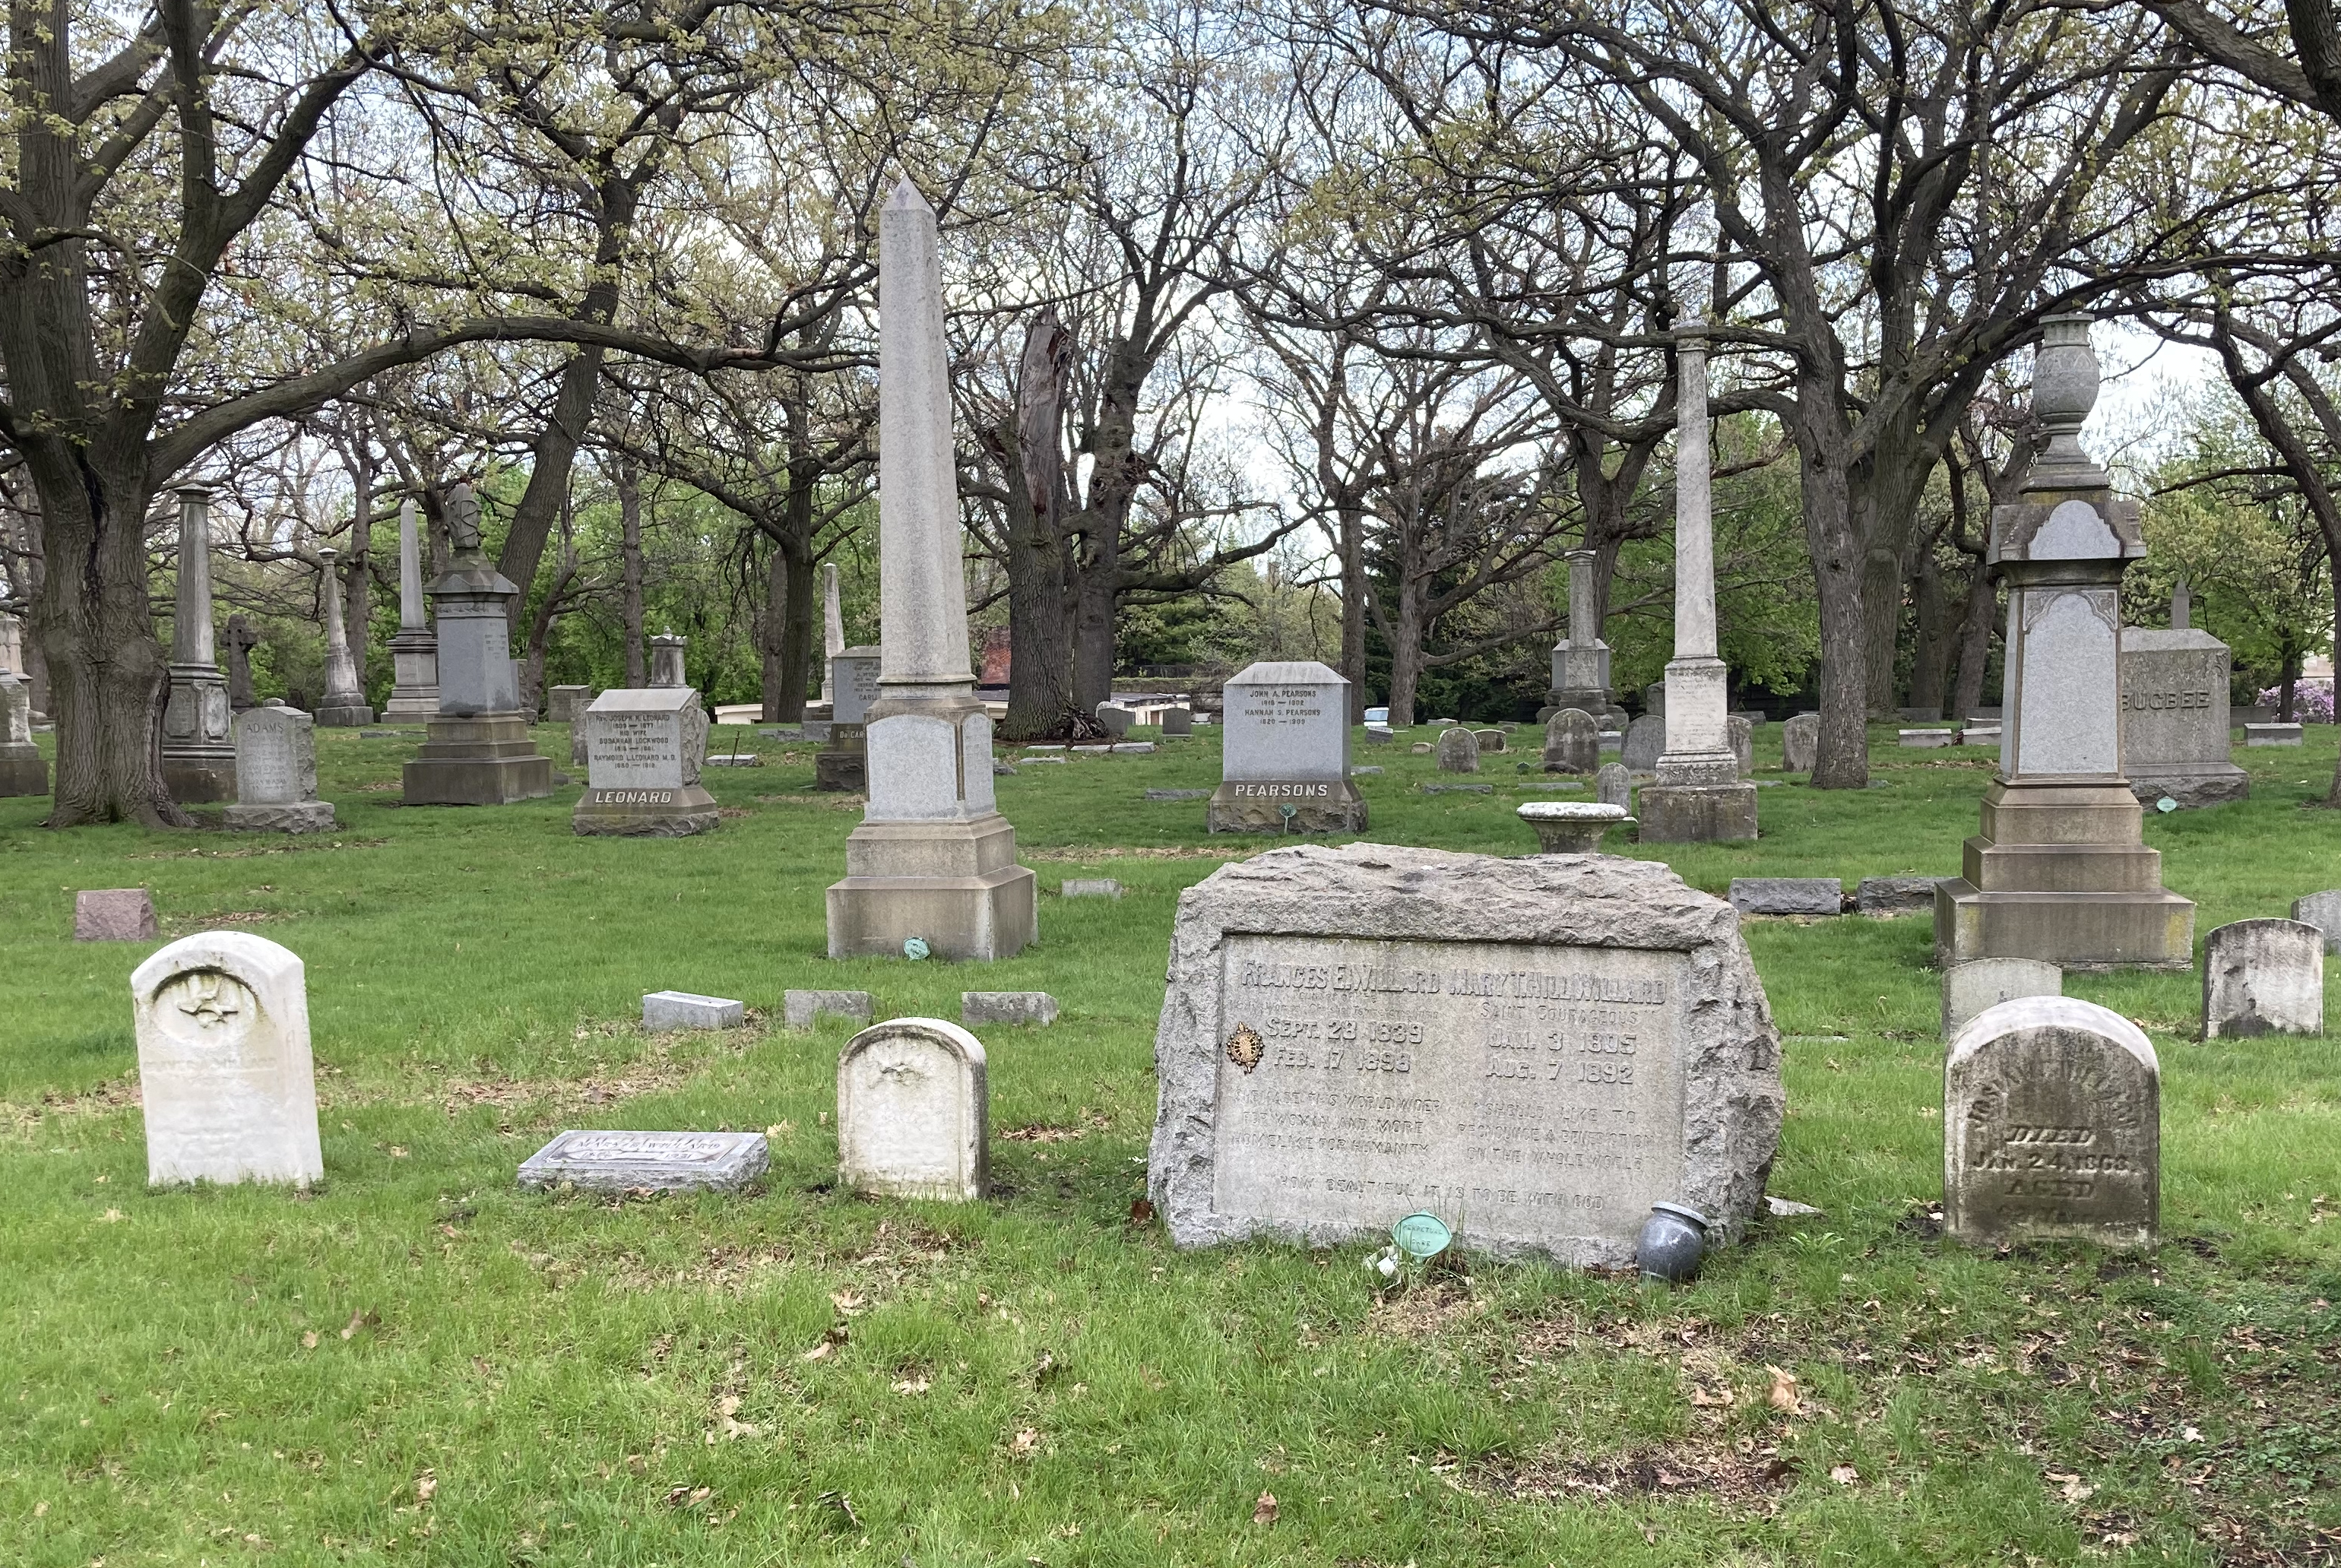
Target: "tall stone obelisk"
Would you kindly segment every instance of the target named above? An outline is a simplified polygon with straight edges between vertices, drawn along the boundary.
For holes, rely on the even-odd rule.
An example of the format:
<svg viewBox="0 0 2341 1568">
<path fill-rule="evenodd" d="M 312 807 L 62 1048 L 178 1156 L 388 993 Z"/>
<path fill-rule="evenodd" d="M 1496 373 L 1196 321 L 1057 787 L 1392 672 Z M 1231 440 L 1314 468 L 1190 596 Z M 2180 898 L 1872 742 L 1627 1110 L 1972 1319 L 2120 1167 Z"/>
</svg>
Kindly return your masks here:
<svg viewBox="0 0 2341 1568">
<path fill-rule="evenodd" d="M 439 643 L 440 705 L 415 759 L 403 765 L 403 804 L 493 804 L 547 795 L 552 792 L 551 762 L 536 750 L 519 701 L 517 668 L 510 654 L 506 604 L 521 592 L 487 560 L 481 540 L 478 506 L 468 484 L 458 484 L 449 498 L 449 517 L 453 551 L 448 570 L 427 590 L 435 604 Z"/>
<path fill-rule="evenodd" d="M 970 662 L 936 216 L 906 178 L 882 212 L 880 241 L 880 544 L 882 645 L 879 700 L 868 710 L 867 747 L 870 796 L 863 821 L 848 838 L 846 878 L 826 890 L 830 956 L 899 954 L 914 937 L 940 958 L 986 960 L 1010 956 L 1038 937 L 1035 875 L 1015 863 L 1014 830 L 995 806 L 991 719 L 976 696 Z"/>
<path fill-rule="evenodd" d="M 1610 694 L 1610 648 L 1600 637 L 1600 618 L 1595 610 L 1594 572 L 1597 557 L 1595 551 L 1579 549 L 1564 553 L 1569 572 L 1569 604 L 1567 633 L 1551 651 L 1551 684 L 1546 707 L 1539 713 L 1539 723 L 1564 709 L 1576 708 L 1595 718 L 1603 728 L 1623 730 L 1627 716 Z"/>
<path fill-rule="evenodd" d="M 823 695 L 834 704 L 835 691 L 832 673 L 827 664 L 843 653 L 847 645 L 843 628 L 838 569 L 834 562 L 825 562 L 822 565 L 824 619 L 823 640 Z"/>
<path fill-rule="evenodd" d="M 232 800 L 234 794 L 234 753 L 226 674 L 217 664 L 213 618 L 214 599 L 209 550 L 208 487 L 193 484 L 177 487 L 180 525 L 173 645 L 160 749 L 161 775 L 174 800 L 182 804 Z"/>
<path fill-rule="evenodd" d="M 327 546 L 317 551 L 323 570 L 326 646 L 325 689 L 314 716 L 314 724 L 322 727 L 358 727 L 373 724 L 374 714 L 358 684 L 354 664 L 347 640 L 342 582 L 336 569 L 337 552 Z"/>
<path fill-rule="evenodd" d="M 1675 650 L 1665 674 L 1665 749 L 1656 763 L 1657 781 L 1640 793 L 1640 837 L 1644 842 L 1670 843 L 1749 840 L 1758 836 L 1756 785 L 1741 778 L 1729 731 L 1727 666 L 1718 654 L 1712 535 L 1710 462 L 1705 324 L 1694 318 L 1676 328 L 1678 361 Z"/>
<path fill-rule="evenodd" d="M 2124 774 L 2119 588 L 2127 564 L 2146 554 L 2135 502 L 2114 497 L 2107 474 L 2079 448 L 2077 434 L 2097 396 L 2099 375 L 2086 315 L 2047 317 L 2034 367 L 2033 412 L 2051 438 L 2015 504 L 1995 507 L 1989 558 L 2008 585 L 2000 766 L 1983 796 L 1980 834 L 1965 841 L 1961 877 L 1937 884 L 1936 943 L 1941 963 L 2004 956 L 2042 959 L 2070 968 L 2192 967 L 2193 903 L 2161 887 L 2159 853 L 2142 844 L 2140 804 Z"/>
<path fill-rule="evenodd" d="M 413 497 L 403 500 L 400 511 L 400 629 L 387 644 L 393 662 L 394 684 L 383 714 L 386 720 L 429 722 L 438 712 L 437 639 L 426 623 L 417 510 Z"/>
</svg>

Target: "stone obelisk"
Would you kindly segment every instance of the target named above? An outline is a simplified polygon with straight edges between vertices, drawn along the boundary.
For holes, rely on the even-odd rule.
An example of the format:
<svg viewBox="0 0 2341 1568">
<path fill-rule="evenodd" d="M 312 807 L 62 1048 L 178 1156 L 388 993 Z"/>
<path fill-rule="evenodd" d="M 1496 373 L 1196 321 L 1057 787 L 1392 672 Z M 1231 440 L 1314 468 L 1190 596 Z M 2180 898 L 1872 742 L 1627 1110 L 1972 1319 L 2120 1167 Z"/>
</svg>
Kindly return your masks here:
<svg viewBox="0 0 2341 1568">
<path fill-rule="evenodd" d="M 835 690 L 827 662 L 834 660 L 847 646 L 843 627 L 840 593 L 838 568 L 832 561 L 822 564 L 824 629 L 823 634 L 823 650 L 824 666 L 823 695 L 834 701 Z"/>
<path fill-rule="evenodd" d="M 449 518 L 453 552 L 448 569 L 428 590 L 437 613 L 440 704 L 417 756 L 403 766 L 404 804 L 493 804 L 547 795 L 552 792 L 551 762 L 536 750 L 519 701 L 517 668 L 510 654 L 506 606 L 520 592 L 488 562 L 481 542 L 478 504 L 467 484 L 458 484 L 449 498 Z"/>
<path fill-rule="evenodd" d="M 880 543 L 882 655 L 878 699 L 867 713 L 868 806 L 847 843 L 847 876 L 826 891 L 829 955 L 902 954 L 913 938 L 940 958 L 986 960 L 1010 956 L 1037 938 L 1036 878 L 1015 862 L 1014 832 L 994 804 L 991 720 L 976 695 L 970 661 L 936 218 L 926 200 L 904 179 L 882 211 L 880 237 Z"/>
<path fill-rule="evenodd" d="M 1569 572 L 1569 604 L 1567 633 L 1551 651 L 1551 686 L 1539 723 L 1565 709 L 1576 708 L 1595 718 L 1603 729 L 1623 730 L 1628 716 L 1610 696 L 1610 648 L 1600 637 L 1599 617 L 1595 609 L 1594 571 L 1597 553 L 1581 549 L 1564 553 Z"/>
<path fill-rule="evenodd" d="M 337 552 L 328 546 L 318 550 L 323 574 L 326 644 L 325 688 L 314 717 L 316 727 L 358 727 L 373 724 L 375 715 L 358 684 L 354 664 L 347 641 L 342 583 L 336 568 Z"/>
<path fill-rule="evenodd" d="M 2119 584 L 2128 564 L 2145 555 L 2136 502 L 2114 497 L 2107 474 L 2080 449 L 2077 434 L 2096 400 L 2100 375 L 2086 315 L 2047 317 L 2034 367 L 2033 412 L 2050 439 L 2015 504 L 1995 507 L 1989 558 L 2008 585 L 2000 766 L 1983 796 L 1980 834 L 1965 841 L 1961 877 L 1937 884 L 1936 943 L 1941 963 L 2004 956 L 2043 959 L 2068 968 L 2191 967 L 2194 904 L 2161 887 L 2159 853 L 2141 844 L 2141 806 L 2124 774 Z"/>
<path fill-rule="evenodd" d="M 1675 648 L 1665 674 L 1665 748 L 1656 764 L 1657 780 L 1640 793 L 1640 837 L 1644 842 L 1681 843 L 1756 839 L 1758 834 L 1756 785 L 1741 778 L 1729 731 L 1727 666 L 1718 654 L 1712 536 L 1710 462 L 1705 325 L 1694 318 L 1676 329 L 1678 362 Z"/>
<path fill-rule="evenodd" d="M 192 484 L 177 487 L 180 525 L 173 647 L 160 751 L 162 780 L 180 804 L 227 801 L 234 795 L 234 753 L 226 674 L 217 664 L 213 618 L 214 601 L 209 548 L 208 487 Z"/>
<path fill-rule="evenodd" d="M 427 625 L 417 513 L 413 498 L 403 500 L 400 511 L 400 629 L 387 644 L 393 662 L 394 684 L 383 714 L 386 720 L 426 723 L 438 713 L 437 638 Z"/>
</svg>

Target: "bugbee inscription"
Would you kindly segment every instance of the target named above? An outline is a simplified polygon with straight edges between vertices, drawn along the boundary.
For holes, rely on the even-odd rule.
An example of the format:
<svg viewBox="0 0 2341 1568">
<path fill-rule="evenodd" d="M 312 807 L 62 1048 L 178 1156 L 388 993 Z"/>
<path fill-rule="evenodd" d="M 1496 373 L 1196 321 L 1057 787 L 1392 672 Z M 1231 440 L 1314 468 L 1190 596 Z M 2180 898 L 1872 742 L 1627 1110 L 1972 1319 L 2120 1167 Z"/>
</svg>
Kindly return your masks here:
<svg viewBox="0 0 2341 1568">
<path fill-rule="evenodd" d="M 1679 1051 L 1686 955 L 1647 950 L 1230 935 L 1223 944 L 1221 1017 L 1231 1033 L 1220 1073 L 1215 1206 L 1220 1213 L 1276 1221 L 1385 1225 L 1395 1205 L 1430 1207 L 1455 1223 L 1468 1243 L 1479 1225 L 1558 1250 L 1574 1236 L 1630 1234 L 1651 1203 L 1681 1188 L 1683 1071 Z"/>
</svg>

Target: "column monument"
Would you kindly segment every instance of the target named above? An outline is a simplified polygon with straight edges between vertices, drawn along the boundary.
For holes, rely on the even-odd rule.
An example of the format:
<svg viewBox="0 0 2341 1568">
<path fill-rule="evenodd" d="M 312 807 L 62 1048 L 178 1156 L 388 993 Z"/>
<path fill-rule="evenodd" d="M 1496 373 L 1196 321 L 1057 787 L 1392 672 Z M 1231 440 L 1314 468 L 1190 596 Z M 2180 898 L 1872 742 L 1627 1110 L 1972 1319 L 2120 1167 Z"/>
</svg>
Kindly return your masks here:
<svg viewBox="0 0 2341 1568">
<path fill-rule="evenodd" d="M 1962 876 L 1938 884 L 1935 935 L 1940 963 L 1998 957 L 2045 959 L 2067 968 L 2190 967 L 2194 904 L 2161 887 L 2159 853 L 2141 844 L 2141 807 L 2123 773 L 2119 586 L 2127 564 L 2145 555 L 2135 502 L 2114 497 L 2107 475 L 2080 448 L 2077 436 L 2097 397 L 2099 375 L 2085 315 L 2047 317 L 2035 365 L 2034 414 L 2051 437 L 2016 504 L 1994 508 L 1990 557 L 2008 584 L 2003 738 L 1999 766 L 1981 804 L 1981 832 L 1964 844 Z"/>
<path fill-rule="evenodd" d="M 403 500 L 400 511 L 401 630 L 391 638 L 388 646 L 393 661 L 394 684 L 383 714 L 386 720 L 427 722 L 438 713 L 437 638 L 426 623 L 417 511 L 412 497 Z"/>
<path fill-rule="evenodd" d="M 328 546 L 318 551 L 324 576 L 325 631 L 327 650 L 324 691 L 313 719 L 315 725 L 328 727 L 360 727 L 374 723 L 374 714 L 359 684 L 347 639 L 342 583 L 336 568 L 337 552 Z"/>
<path fill-rule="evenodd" d="M 1601 638 L 1599 618 L 1595 610 L 1594 572 L 1596 552 L 1579 549 L 1564 554 L 1569 571 L 1569 605 L 1567 633 L 1551 651 L 1551 684 L 1546 707 L 1539 713 L 1539 723 L 1566 709 L 1579 709 L 1595 719 L 1601 728 L 1623 731 L 1627 719 L 1626 712 L 1613 701 L 1610 692 L 1610 648 Z"/>
<path fill-rule="evenodd" d="M 209 548 L 208 487 L 194 484 L 179 486 L 180 528 L 173 646 L 160 750 L 162 781 L 181 805 L 234 799 L 235 759 L 226 675 L 217 664 L 213 620 L 214 601 Z"/>
<path fill-rule="evenodd" d="M 826 891 L 830 956 L 901 954 L 914 937 L 937 957 L 987 960 L 1010 956 L 1038 937 L 1034 874 L 1016 864 L 1013 828 L 995 807 L 991 720 L 976 696 L 970 660 L 935 214 L 906 179 L 890 197 L 882 215 L 880 292 L 881 674 L 866 731 L 869 799 L 863 820 L 847 840 L 847 876 Z"/>
<path fill-rule="evenodd" d="M 1665 747 L 1656 764 L 1657 781 L 1640 793 L 1640 838 L 1647 843 L 1679 843 L 1755 839 L 1758 835 L 1757 789 L 1741 776 L 1728 728 L 1727 667 L 1717 653 L 1705 324 L 1693 318 L 1678 328 L 1676 583 L 1674 656 L 1666 666 L 1664 707 Z"/>
<path fill-rule="evenodd" d="M 516 663 L 511 658 L 505 606 L 520 591 L 490 564 L 482 547 L 477 504 L 468 484 L 457 484 L 449 500 L 453 555 L 447 571 L 427 590 L 435 605 L 439 642 L 440 704 L 417 757 L 403 766 L 404 804 L 502 804 L 551 794 L 551 762 L 536 750 L 520 707 Z"/>
</svg>

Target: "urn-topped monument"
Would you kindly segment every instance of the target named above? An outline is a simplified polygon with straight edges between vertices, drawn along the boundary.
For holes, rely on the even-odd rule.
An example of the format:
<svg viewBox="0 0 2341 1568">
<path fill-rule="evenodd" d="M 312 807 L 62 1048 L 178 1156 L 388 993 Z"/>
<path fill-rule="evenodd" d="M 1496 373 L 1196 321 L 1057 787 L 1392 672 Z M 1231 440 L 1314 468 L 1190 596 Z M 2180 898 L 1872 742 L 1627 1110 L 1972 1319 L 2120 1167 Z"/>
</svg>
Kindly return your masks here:
<svg viewBox="0 0 2341 1568">
<path fill-rule="evenodd" d="M 2017 503 L 1994 508 L 1990 558 L 2008 584 L 2004 726 L 1999 766 L 1983 798 L 1980 833 L 1965 843 L 1961 876 L 1938 884 L 1936 944 L 1944 964 L 1997 956 L 2044 959 L 2069 968 L 2190 966 L 2194 904 L 2162 888 L 2160 854 L 2141 843 L 2141 806 L 2124 774 L 2118 590 L 2127 565 L 2146 554 L 2135 503 L 2114 496 L 2107 475 L 2079 447 L 2077 434 L 2096 399 L 2099 374 L 2083 315 L 2047 317 L 2035 365 L 2034 411 L 2051 438 Z"/>
<path fill-rule="evenodd" d="M 174 801 L 184 804 L 228 800 L 234 792 L 235 756 L 227 678 L 217 664 L 213 620 L 214 599 L 209 549 L 208 488 L 191 484 L 178 487 L 180 525 L 173 644 L 160 747 L 161 774 Z"/>
<path fill-rule="evenodd" d="M 403 801 L 406 805 L 502 804 L 551 794 L 551 764 L 534 746 L 520 705 L 516 666 L 510 656 L 506 605 L 520 591 L 487 561 L 481 541 L 478 506 L 468 484 L 458 484 L 450 497 L 450 529 L 454 551 L 448 570 L 428 590 L 436 608 L 440 704 L 417 757 L 403 769 Z"/>
</svg>

